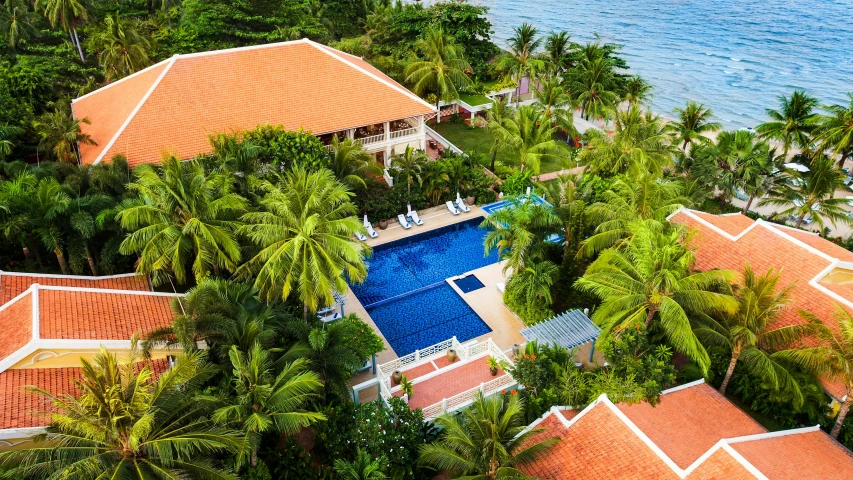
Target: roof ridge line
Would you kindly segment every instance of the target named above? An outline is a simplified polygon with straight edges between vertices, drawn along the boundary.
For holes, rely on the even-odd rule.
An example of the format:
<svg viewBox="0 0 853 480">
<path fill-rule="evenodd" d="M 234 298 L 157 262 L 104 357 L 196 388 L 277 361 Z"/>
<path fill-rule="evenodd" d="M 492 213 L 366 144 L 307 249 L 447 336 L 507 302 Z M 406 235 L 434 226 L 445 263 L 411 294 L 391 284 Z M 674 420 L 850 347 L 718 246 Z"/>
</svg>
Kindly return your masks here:
<svg viewBox="0 0 853 480">
<path fill-rule="evenodd" d="M 61 278 L 87 280 L 97 280 L 117 278 L 125 278 L 139 276 L 135 273 L 128 273 L 112 275 L 96 276 L 76 275 L 54 274 L 45 274 L 26 272 L 12 272 L 0 270 L 0 276 L 6 275 L 11 276 L 27 276 L 49 278 Z"/>
<path fill-rule="evenodd" d="M 820 430 L 820 425 L 814 425 L 816 426 L 803 427 L 792 429 L 770 432 L 726 438 L 721 440 L 726 442 L 728 444 L 733 444 L 774 438 L 787 436 L 818 431 Z"/>
<path fill-rule="evenodd" d="M 163 62 L 168 62 L 162 72 L 152 84 L 148 91 L 143 96 L 140 101 L 125 120 L 92 164 L 95 165 L 101 162 L 106 154 L 112 147 L 136 115 L 159 85 L 162 80 L 180 56 L 177 54 Z"/>
<path fill-rule="evenodd" d="M 26 289 L 0 306 L 0 312 L 4 310 L 21 299 L 25 296 L 32 293 L 32 285 Z"/>
<path fill-rule="evenodd" d="M 35 282 L 33 286 L 40 290 L 77 292 L 92 293 L 96 293 L 119 294 L 161 297 L 174 297 L 181 298 L 185 296 L 185 294 L 149 291 L 96 288 L 86 287 L 59 286 L 51 285 L 41 285 Z"/>
<path fill-rule="evenodd" d="M 72 100 L 71 103 L 72 105 L 78 101 L 86 98 L 96 93 L 103 91 L 134 77 L 141 75 L 141 74 L 157 67 L 164 63 L 169 62 L 174 56 L 151 65 L 145 68 L 133 73 L 113 82 L 103 86 L 88 93 Z"/>
<path fill-rule="evenodd" d="M 357 65 L 335 54 L 329 50 L 331 48 L 305 38 L 305 42 L 324 53 L 353 68 L 375 80 L 399 92 L 432 109 L 436 108 L 424 100 L 407 89 L 398 84 L 396 85 L 385 80 Z M 331 49 L 337 51 L 339 50 L 333 49 Z"/>
<path fill-rule="evenodd" d="M 680 385 L 662 391 L 660 395 L 664 395 L 670 393 L 672 393 L 706 383 L 704 377 L 697 380 Z"/>
</svg>

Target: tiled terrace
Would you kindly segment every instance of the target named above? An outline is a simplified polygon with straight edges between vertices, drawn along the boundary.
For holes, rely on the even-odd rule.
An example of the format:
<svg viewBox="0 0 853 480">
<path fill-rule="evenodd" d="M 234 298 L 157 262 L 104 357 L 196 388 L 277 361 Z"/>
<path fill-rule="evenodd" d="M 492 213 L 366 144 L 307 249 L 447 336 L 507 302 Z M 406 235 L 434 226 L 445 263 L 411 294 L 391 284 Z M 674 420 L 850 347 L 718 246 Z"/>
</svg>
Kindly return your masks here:
<svg viewBox="0 0 853 480">
<path fill-rule="evenodd" d="M 410 408 L 424 408 L 439 403 L 444 399 L 452 397 L 457 394 L 476 388 L 485 383 L 507 375 L 501 368 L 496 376 L 491 376 L 486 357 L 482 357 L 445 372 L 429 378 L 416 384 L 409 402 Z M 409 381 L 429 373 L 438 372 L 440 367 L 431 362 L 403 371 Z M 398 397 L 402 396 L 402 392 L 398 391 L 392 394 Z"/>
</svg>

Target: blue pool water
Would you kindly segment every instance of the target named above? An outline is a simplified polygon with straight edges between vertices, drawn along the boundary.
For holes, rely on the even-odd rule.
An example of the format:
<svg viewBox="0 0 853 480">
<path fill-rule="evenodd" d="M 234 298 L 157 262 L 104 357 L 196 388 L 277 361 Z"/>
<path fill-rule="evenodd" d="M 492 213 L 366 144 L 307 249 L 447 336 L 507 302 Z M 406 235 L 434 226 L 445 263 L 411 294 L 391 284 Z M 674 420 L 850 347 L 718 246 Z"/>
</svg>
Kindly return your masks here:
<svg viewBox="0 0 853 480">
<path fill-rule="evenodd" d="M 455 336 L 462 342 L 489 332 L 489 328 L 447 283 L 445 279 L 498 262 L 497 253 L 483 256 L 483 241 L 488 231 L 478 228 L 483 218 L 477 218 L 375 247 L 368 263 L 368 276 L 364 283 L 350 286 L 353 291 L 383 334 L 397 355 L 401 356 Z"/>
<path fill-rule="evenodd" d="M 468 276 L 454 280 L 454 282 L 459 289 L 464 293 L 468 293 L 479 289 L 484 287 L 484 285 L 476 276 L 472 275 L 468 275 Z"/>
</svg>

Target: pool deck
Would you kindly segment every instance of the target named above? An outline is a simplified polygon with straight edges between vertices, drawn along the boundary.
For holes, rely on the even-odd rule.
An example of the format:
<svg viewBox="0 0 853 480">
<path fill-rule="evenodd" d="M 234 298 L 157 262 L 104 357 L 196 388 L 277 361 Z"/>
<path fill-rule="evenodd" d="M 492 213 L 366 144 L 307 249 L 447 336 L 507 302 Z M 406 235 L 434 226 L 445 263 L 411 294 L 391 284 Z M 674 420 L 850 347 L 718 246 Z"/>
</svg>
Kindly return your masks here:
<svg viewBox="0 0 853 480">
<path fill-rule="evenodd" d="M 523 323 L 504 305 L 501 294 L 496 287 L 497 283 L 506 281 L 502 271 L 502 263 L 495 263 L 464 274 L 473 273 L 485 286 L 480 289 L 463 294 L 453 282 L 449 282 L 451 286 L 475 312 L 479 315 L 492 331 L 474 339 L 478 341 L 484 341 L 490 337 L 500 349 L 509 350 L 515 343 L 524 343 L 524 337 L 519 333 L 524 327 Z M 478 217 L 482 218 L 486 215 L 479 207 L 471 206 L 471 211 L 454 216 L 443 207 L 420 211 L 419 216 L 424 221 L 424 226 L 414 226 L 408 230 L 404 229 L 396 222 L 390 224 L 386 230 L 377 230 L 378 238 L 366 241 L 369 245 L 376 246 L 450 225 L 466 221 Z M 374 329 L 383 340 L 386 348 L 376 356 L 378 365 L 399 358 L 351 289 L 347 287 L 345 309 L 346 313 L 355 313 Z M 369 370 L 356 375 L 349 384 L 355 385 L 373 378 L 374 374 Z M 361 395 L 361 401 L 375 400 L 372 388 Z"/>
</svg>

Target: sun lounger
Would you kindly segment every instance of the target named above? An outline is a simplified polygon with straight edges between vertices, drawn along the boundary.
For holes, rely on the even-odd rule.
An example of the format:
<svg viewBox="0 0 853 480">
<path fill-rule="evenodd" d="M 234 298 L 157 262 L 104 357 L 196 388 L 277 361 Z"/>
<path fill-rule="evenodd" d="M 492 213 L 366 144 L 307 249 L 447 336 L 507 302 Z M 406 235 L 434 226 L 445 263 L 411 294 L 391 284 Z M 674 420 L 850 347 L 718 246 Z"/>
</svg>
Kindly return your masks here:
<svg viewBox="0 0 853 480">
<path fill-rule="evenodd" d="M 339 319 L 343 317 L 341 315 L 338 311 L 334 313 L 326 316 L 319 317 L 322 322 L 324 323 L 328 323 Z"/>
<path fill-rule="evenodd" d="M 378 236 L 377 231 L 376 233 L 369 221 L 367 215 L 365 215 L 364 218 L 364 224 L 365 228 L 367 231 L 370 238 L 377 238 Z"/>
<path fill-rule="evenodd" d="M 359 232 L 356 232 L 355 235 L 358 240 L 363 241 L 367 241 L 368 239 L 365 235 Z"/>
<path fill-rule="evenodd" d="M 421 226 L 425 223 L 420 219 L 416 211 L 409 211 L 408 216 L 415 225 Z"/>
<path fill-rule="evenodd" d="M 408 222 L 403 214 L 399 214 L 397 218 L 398 218 L 398 221 L 400 224 L 404 229 L 408 229 L 412 227 L 412 225 Z"/>
<path fill-rule="evenodd" d="M 457 192 L 456 205 L 461 212 L 470 212 L 470 207 L 467 206 Z"/>
<path fill-rule="evenodd" d="M 459 215 L 460 212 L 454 205 L 451 201 L 447 201 L 446 204 L 447 209 L 454 215 Z"/>
<path fill-rule="evenodd" d="M 497 283 L 496 284 L 496 289 L 502 293 L 504 292 L 506 287 L 505 283 L 501 282 Z"/>
</svg>

